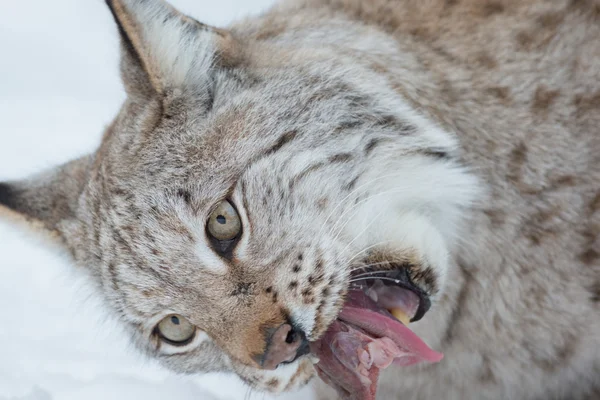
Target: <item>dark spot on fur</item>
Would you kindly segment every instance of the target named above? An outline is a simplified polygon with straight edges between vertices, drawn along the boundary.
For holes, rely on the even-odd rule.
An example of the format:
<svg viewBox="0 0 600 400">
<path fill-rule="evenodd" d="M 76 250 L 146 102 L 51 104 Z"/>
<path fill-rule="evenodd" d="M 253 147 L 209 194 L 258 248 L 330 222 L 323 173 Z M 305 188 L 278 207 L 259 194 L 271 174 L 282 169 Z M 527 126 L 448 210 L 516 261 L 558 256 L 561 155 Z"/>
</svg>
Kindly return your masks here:
<svg viewBox="0 0 600 400">
<path fill-rule="evenodd" d="M 320 198 L 316 203 L 317 208 L 321 209 L 322 210 L 326 208 L 329 202 L 328 198 L 324 197 L 322 198 Z"/>
<path fill-rule="evenodd" d="M 532 230 L 532 231 L 528 233 L 525 235 L 527 238 L 533 245 L 538 246 L 541 244 L 542 236 L 539 231 Z"/>
<path fill-rule="evenodd" d="M 312 297 L 303 297 L 303 304 L 309 305 L 307 304 L 313 304 L 315 301 L 314 297 L 310 296 Z"/>
<path fill-rule="evenodd" d="M 350 161 L 353 157 L 352 154 L 348 153 L 341 153 L 330 157 L 329 160 L 330 163 L 342 163 Z"/>
<path fill-rule="evenodd" d="M 269 294 L 273 291 L 273 288 L 271 287 L 269 287 L 265 289 L 265 291 L 268 295 Z"/>
<path fill-rule="evenodd" d="M 399 122 L 395 116 L 389 115 L 381 115 L 377 120 L 379 125 L 384 126 L 392 126 L 401 125 L 403 124 Z"/>
<path fill-rule="evenodd" d="M 273 389 L 279 386 L 279 381 L 277 378 L 273 378 L 266 382 L 266 386 Z"/>
<path fill-rule="evenodd" d="M 183 189 L 179 189 L 177 193 L 177 195 L 181 198 L 187 203 L 189 204 L 191 201 L 191 193 L 188 191 Z"/>
<path fill-rule="evenodd" d="M 244 283 L 242 282 L 238 284 L 236 288 L 232 291 L 231 296 L 242 296 L 251 294 L 254 284 L 252 283 Z"/>
<path fill-rule="evenodd" d="M 483 16 L 485 17 L 489 17 L 503 12 L 504 10 L 504 6 L 501 2 L 495 1 L 490 1 L 483 6 Z"/>
<path fill-rule="evenodd" d="M 528 149 L 524 142 L 520 142 L 511 152 L 509 158 L 508 170 L 509 172 L 507 178 L 514 183 L 521 183 L 521 172 L 523 165 L 527 162 L 527 157 Z"/>
<path fill-rule="evenodd" d="M 481 366 L 479 378 L 480 382 L 485 383 L 496 383 L 496 378 L 494 373 L 492 369 L 491 370 L 491 365 L 490 361 L 487 357 L 483 357 L 482 366 Z"/>
<path fill-rule="evenodd" d="M 480 52 L 476 57 L 476 62 L 480 65 L 486 68 L 491 69 L 497 67 L 497 61 L 489 54 L 485 52 Z"/>
<path fill-rule="evenodd" d="M 278 293 L 277 291 L 273 291 L 272 296 L 272 301 L 273 303 L 277 303 L 278 299 Z"/>
<path fill-rule="evenodd" d="M 524 221 L 522 227 L 523 235 L 529 239 L 533 245 L 537 246 L 541 244 L 542 241 L 545 237 L 555 235 L 556 231 L 552 224 L 552 220 L 559 216 L 561 211 L 557 206 L 549 209 L 541 209 L 537 211 Z"/>
<path fill-rule="evenodd" d="M 573 100 L 573 103 L 576 108 L 577 115 L 580 117 L 585 115 L 591 112 L 600 112 L 600 92 L 591 95 L 585 96 L 581 94 L 576 94 Z"/>
<path fill-rule="evenodd" d="M 294 273 L 297 273 L 301 271 L 301 266 L 299 264 L 295 264 L 297 265 L 294 265 L 293 270 Z"/>
<path fill-rule="evenodd" d="M 428 27 L 423 25 L 420 25 L 410 30 L 410 34 L 417 39 L 424 40 L 429 40 L 432 36 L 432 32 L 431 28 Z"/>
<path fill-rule="evenodd" d="M 503 211 L 499 209 L 487 209 L 483 211 L 484 213 L 489 219 L 493 227 L 498 227 L 502 225 L 503 225 L 506 217 L 506 213 Z"/>
<path fill-rule="evenodd" d="M 345 97 L 348 102 L 350 107 L 355 108 L 362 110 L 370 108 L 372 101 L 370 97 L 357 92 L 353 92 L 351 88 L 344 84 L 342 85 L 337 85 L 340 87 L 334 88 L 340 92 L 334 91 L 335 96 L 339 93 L 347 93 Z"/>
<path fill-rule="evenodd" d="M 360 177 L 361 176 L 355 176 L 349 183 L 344 186 L 344 190 L 348 191 L 352 191 Z"/>
<path fill-rule="evenodd" d="M 589 205 L 589 209 L 591 214 L 594 214 L 595 212 L 600 210 L 600 191 L 598 191 L 595 196 L 591 201 Z"/>
<path fill-rule="evenodd" d="M 319 258 L 317 261 L 315 268 L 316 271 L 322 271 L 324 266 L 323 261 Z"/>
<path fill-rule="evenodd" d="M 355 128 L 363 124 L 363 122 L 355 119 L 353 120 L 342 121 L 335 130 L 337 134 L 337 132 L 341 132 L 350 129 Z"/>
<path fill-rule="evenodd" d="M 298 282 L 296 281 L 291 281 L 289 285 L 289 289 L 290 289 L 294 290 L 293 289 L 297 288 L 298 284 Z"/>
<path fill-rule="evenodd" d="M 556 178 L 551 181 L 551 185 L 553 189 L 557 189 L 563 187 L 567 187 L 567 188 L 575 186 L 577 183 L 577 179 L 575 176 L 571 175 L 564 175 Z"/>
<path fill-rule="evenodd" d="M 435 158 L 441 160 L 445 160 L 450 158 L 449 154 L 446 152 L 439 150 L 427 149 L 423 149 L 425 150 L 420 151 L 420 154 L 425 155 L 425 156 Z"/>
<path fill-rule="evenodd" d="M 366 156 L 368 156 L 381 141 L 381 139 L 377 138 L 372 138 L 367 144 L 364 149 L 365 155 Z"/>
<path fill-rule="evenodd" d="M 288 143 L 295 139 L 298 134 L 298 132 L 294 130 L 287 132 L 280 137 L 274 145 L 265 152 L 266 155 L 269 155 L 275 153 Z"/>
<path fill-rule="evenodd" d="M 382 115 L 377 117 L 376 121 L 379 126 L 393 130 L 397 134 L 404 136 L 412 134 L 418 129 L 414 126 L 402 121 L 398 120 L 395 116 L 389 115 Z"/>
<path fill-rule="evenodd" d="M 297 258 L 300 262 L 301 261 L 303 260 L 303 255 L 304 254 L 300 253 Z"/>
<path fill-rule="evenodd" d="M 536 90 L 533 97 L 532 107 L 532 111 L 537 112 L 545 111 L 551 107 L 555 101 L 560 92 L 557 90 L 550 90 L 544 85 L 540 85 Z"/>
<path fill-rule="evenodd" d="M 548 29 L 556 29 L 562 22 L 564 20 L 565 14 L 560 12 L 549 12 L 539 16 L 537 19 L 538 24 L 542 27 Z"/>
<path fill-rule="evenodd" d="M 510 101 L 510 88 L 506 86 L 493 86 L 495 87 L 490 87 L 486 89 L 486 92 L 491 95 L 501 100 L 506 103 L 506 102 Z"/>
<path fill-rule="evenodd" d="M 325 287 L 322 291 L 322 296 L 324 297 L 328 297 L 330 293 L 330 289 L 327 287 Z"/>
<path fill-rule="evenodd" d="M 532 46 L 533 42 L 533 37 L 527 32 L 523 31 L 518 33 L 515 37 L 516 41 L 520 48 L 526 50 L 530 48 Z"/>
<path fill-rule="evenodd" d="M 316 275 L 310 275 L 308 278 L 308 282 L 313 286 L 320 284 L 324 280 L 324 276 L 323 273 L 319 273 Z"/>
<path fill-rule="evenodd" d="M 304 289 L 301 293 L 303 297 L 313 296 L 311 295 L 313 294 L 312 289 L 308 288 L 307 288 L 305 289 Z"/>
<path fill-rule="evenodd" d="M 111 189 L 111 193 L 116 196 L 123 197 L 129 196 L 128 195 L 128 193 L 122 188 L 118 187 L 114 187 Z"/>
<path fill-rule="evenodd" d="M 446 46 L 430 45 L 432 50 L 441 57 L 451 64 L 458 64 L 460 61 L 459 57 L 458 57 L 454 54 L 452 54 L 449 50 L 450 48 Z M 444 84 L 445 85 L 449 83 L 449 81 L 445 81 Z"/>
<path fill-rule="evenodd" d="M 600 4 L 595 0 L 571 0 L 568 6 L 569 9 L 576 11 L 588 17 L 596 19 L 600 18 Z"/>
<path fill-rule="evenodd" d="M 316 309 L 317 313 L 323 312 L 322 311 L 325 305 L 325 299 L 322 299 Z"/>
<path fill-rule="evenodd" d="M 596 263 L 600 258 L 600 253 L 594 249 L 590 248 L 582 253 L 579 257 L 579 260 L 583 263 L 587 265 L 592 265 Z"/>
<path fill-rule="evenodd" d="M 600 233 L 600 226 L 597 226 L 599 225 L 593 223 L 589 223 L 586 227 L 582 233 L 582 236 L 590 248 L 592 247 L 596 240 L 596 239 Z"/>
<path fill-rule="evenodd" d="M 591 302 L 596 303 L 600 303 L 600 281 L 597 281 L 587 289 L 589 290 L 591 296 L 590 298 Z"/>
</svg>

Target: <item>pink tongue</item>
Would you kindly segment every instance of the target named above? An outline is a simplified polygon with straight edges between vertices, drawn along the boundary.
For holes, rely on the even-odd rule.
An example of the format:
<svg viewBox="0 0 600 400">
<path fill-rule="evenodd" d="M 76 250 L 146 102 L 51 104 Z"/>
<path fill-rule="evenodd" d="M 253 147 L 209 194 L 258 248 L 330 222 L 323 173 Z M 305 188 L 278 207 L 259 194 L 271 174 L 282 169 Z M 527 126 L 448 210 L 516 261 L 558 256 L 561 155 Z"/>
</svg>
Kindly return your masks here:
<svg viewBox="0 0 600 400">
<path fill-rule="evenodd" d="M 326 383 L 335 388 L 344 399 L 363 400 L 374 400 L 380 369 L 385 369 L 391 364 L 403 366 L 412 365 L 421 362 L 438 362 L 444 357 L 430 348 L 413 332 L 396 319 L 380 313 L 377 304 L 362 292 L 354 290 L 349 293 L 347 301 L 338 318 L 319 341 L 311 344 L 311 351 L 321 359 L 317 365 L 317 370 L 320 376 Z"/>
</svg>

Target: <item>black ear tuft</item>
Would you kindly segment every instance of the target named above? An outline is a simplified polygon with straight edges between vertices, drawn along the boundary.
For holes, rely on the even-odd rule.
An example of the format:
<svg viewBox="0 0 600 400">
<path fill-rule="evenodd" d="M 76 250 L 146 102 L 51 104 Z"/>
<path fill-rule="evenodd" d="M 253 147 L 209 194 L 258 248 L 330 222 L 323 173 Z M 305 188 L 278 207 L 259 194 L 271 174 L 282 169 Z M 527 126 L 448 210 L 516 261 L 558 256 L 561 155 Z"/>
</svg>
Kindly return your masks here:
<svg viewBox="0 0 600 400">
<path fill-rule="evenodd" d="M 0 182 L 0 204 L 7 207 L 11 209 L 16 209 L 16 199 L 15 192 L 9 184 Z"/>
</svg>

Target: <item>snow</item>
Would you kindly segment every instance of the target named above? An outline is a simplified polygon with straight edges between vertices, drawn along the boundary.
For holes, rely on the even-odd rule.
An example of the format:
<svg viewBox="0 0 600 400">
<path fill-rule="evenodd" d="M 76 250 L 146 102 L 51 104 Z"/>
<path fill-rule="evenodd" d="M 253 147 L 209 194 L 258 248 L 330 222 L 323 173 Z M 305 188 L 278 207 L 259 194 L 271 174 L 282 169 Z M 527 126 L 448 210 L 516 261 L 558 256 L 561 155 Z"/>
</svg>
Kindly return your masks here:
<svg viewBox="0 0 600 400">
<path fill-rule="evenodd" d="M 70 265 L 62 255 L 45 246 L 36 237 L 0 221 L 0 400 L 17 399 L 21 400 L 172 399 L 182 400 L 241 399 L 271 399 L 267 395 L 252 392 L 235 377 L 222 375 L 177 376 L 136 352 L 129 343 L 126 336 L 85 280 L 83 273 Z M 118 74 L 118 36 L 112 18 L 102 0 L 30 0 L 26 1 L 3 1 L 0 7 L 0 181 L 18 179 L 91 151 L 98 145 L 102 130 L 116 113 L 124 97 Z M 174 6 L 206 23 L 223 26 L 234 19 L 263 10 L 274 0 L 173 0 Z M 285 400 L 309 400 L 312 396 L 309 387 L 300 392 L 278 397 Z"/>
</svg>

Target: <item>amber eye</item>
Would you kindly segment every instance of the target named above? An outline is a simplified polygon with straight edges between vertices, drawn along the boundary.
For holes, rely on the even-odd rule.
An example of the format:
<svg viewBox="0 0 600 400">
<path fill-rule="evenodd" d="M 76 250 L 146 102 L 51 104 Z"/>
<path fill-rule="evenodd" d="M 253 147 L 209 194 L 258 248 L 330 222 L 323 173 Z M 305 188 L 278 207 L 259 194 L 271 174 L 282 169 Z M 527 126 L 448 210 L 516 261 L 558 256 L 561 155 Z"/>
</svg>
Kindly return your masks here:
<svg viewBox="0 0 600 400">
<path fill-rule="evenodd" d="M 226 241 L 235 239 L 241 233 L 241 222 L 238 213 L 229 201 L 225 200 L 218 204 L 216 208 L 212 213 L 209 218 L 207 226 L 209 234 L 214 238 L 220 241 Z"/>
<path fill-rule="evenodd" d="M 194 337 L 196 330 L 195 326 L 190 323 L 186 318 L 180 315 L 174 314 L 168 316 L 159 322 L 157 330 L 161 338 L 165 339 L 174 344 L 184 344 L 190 341 Z"/>
</svg>

